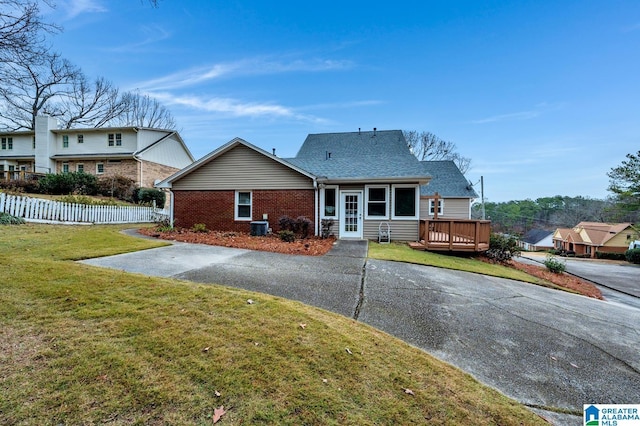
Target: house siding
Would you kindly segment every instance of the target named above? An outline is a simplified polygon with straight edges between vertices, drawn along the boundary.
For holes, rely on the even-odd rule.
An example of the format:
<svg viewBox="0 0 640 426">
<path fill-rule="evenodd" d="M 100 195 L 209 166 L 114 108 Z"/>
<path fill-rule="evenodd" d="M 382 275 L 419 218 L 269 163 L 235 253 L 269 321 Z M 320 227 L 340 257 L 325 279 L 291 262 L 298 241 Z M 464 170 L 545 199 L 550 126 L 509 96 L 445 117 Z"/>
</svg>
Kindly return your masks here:
<svg viewBox="0 0 640 426">
<path fill-rule="evenodd" d="M 419 229 L 419 223 L 417 220 L 399 221 L 387 221 L 365 220 L 363 227 L 363 235 L 364 239 L 373 240 L 378 240 L 379 229 L 379 225 L 381 222 L 385 222 L 389 223 L 391 230 L 391 239 L 395 241 L 415 241 L 418 239 Z"/>
<path fill-rule="evenodd" d="M 291 189 L 313 189 L 313 180 L 306 176 L 243 145 L 238 145 L 197 169 L 172 183 L 172 189 L 177 190 L 196 190 L 200 191 L 213 190 L 232 190 L 241 189 L 248 190 L 256 188 L 268 190 Z"/>
<path fill-rule="evenodd" d="M 470 219 L 470 200 L 467 198 L 442 198 L 444 205 L 444 210 L 442 215 L 439 215 L 440 218 L 461 219 Z M 421 197 L 420 202 L 420 219 L 432 219 L 434 215 L 429 215 L 429 198 L 425 198 Z"/>
<path fill-rule="evenodd" d="M 198 223 L 204 223 L 208 229 L 223 231 L 250 232 L 250 221 L 235 221 L 235 190 L 193 191 L 174 190 L 174 216 L 175 226 L 189 228 Z M 315 195 L 313 190 L 252 190 L 252 220 L 263 220 L 263 214 L 267 215 L 270 228 L 275 232 L 279 231 L 278 221 L 281 216 L 286 215 L 293 218 L 304 216 L 311 220 L 315 224 L 314 208 L 315 204 Z"/>
</svg>

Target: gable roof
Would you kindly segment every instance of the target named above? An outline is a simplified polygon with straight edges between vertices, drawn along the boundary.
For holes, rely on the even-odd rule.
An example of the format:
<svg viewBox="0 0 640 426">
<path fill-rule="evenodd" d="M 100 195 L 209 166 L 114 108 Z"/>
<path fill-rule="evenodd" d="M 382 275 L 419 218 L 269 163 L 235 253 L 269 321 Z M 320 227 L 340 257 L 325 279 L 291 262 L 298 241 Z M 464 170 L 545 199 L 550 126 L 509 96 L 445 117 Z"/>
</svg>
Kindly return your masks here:
<svg viewBox="0 0 640 426">
<path fill-rule="evenodd" d="M 389 182 L 418 181 L 423 184 L 429 182 L 430 176 L 418 160 L 410 152 L 403 134 L 400 130 L 353 132 L 339 133 L 309 134 L 295 157 L 286 159 L 287 162 L 312 173 L 322 180 L 337 182 L 372 182 L 381 181 Z"/>
<path fill-rule="evenodd" d="M 617 235 L 629 228 L 632 227 L 632 223 L 613 223 L 613 224 L 597 222 L 581 222 L 573 228 L 558 228 L 554 235 L 554 239 L 559 239 L 576 243 L 594 246 L 602 246 Z"/>
<path fill-rule="evenodd" d="M 437 192 L 441 196 L 447 198 L 478 198 L 478 195 L 453 161 L 447 160 L 442 161 L 423 161 L 421 162 L 427 173 L 431 175 L 432 179 L 428 185 L 421 185 L 420 190 L 421 196 L 426 196 L 433 195 Z"/>
<path fill-rule="evenodd" d="M 315 176 L 312 174 L 260 148 L 259 148 L 244 140 L 236 137 L 230 141 L 186 167 L 158 183 L 154 186 L 161 188 L 171 188 L 171 183 L 205 165 L 239 145 L 244 146 L 303 175 L 315 180 Z"/>
<path fill-rule="evenodd" d="M 553 232 L 540 229 L 531 229 L 523 236 L 522 241 L 531 244 L 535 244 L 540 242 L 553 234 Z"/>
</svg>

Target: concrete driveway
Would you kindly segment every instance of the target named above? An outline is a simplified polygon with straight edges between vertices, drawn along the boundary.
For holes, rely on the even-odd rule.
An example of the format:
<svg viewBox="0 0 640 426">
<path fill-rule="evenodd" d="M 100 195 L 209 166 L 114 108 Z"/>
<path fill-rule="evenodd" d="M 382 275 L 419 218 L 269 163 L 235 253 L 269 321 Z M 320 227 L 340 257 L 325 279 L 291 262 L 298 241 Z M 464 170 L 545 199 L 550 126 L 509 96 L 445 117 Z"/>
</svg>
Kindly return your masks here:
<svg viewBox="0 0 640 426">
<path fill-rule="evenodd" d="M 482 382 L 527 405 L 556 424 L 578 424 L 581 420 L 582 405 L 586 403 L 634 403 L 640 400 L 640 310 L 519 282 L 468 273 L 393 262 L 365 259 L 366 242 L 341 241 L 330 255 L 319 257 L 295 256 L 179 243 L 172 246 L 87 261 L 83 263 L 154 275 L 173 277 L 205 283 L 218 283 L 271 294 L 296 300 L 352 317 L 392 334 L 468 372 Z M 557 414 L 555 410 L 570 410 L 575 415 Z"/>
<path fill-rule="evenodd" d="M 640 265 L 631 264 L 627 262 L 605 260 L 572 258 L 556 257 L 560 260 L 565 263 L 567 272 L 590 281 L 598 286 L 607 300 L 621 303 L 640 308 Z M 545 262 L 546 254 L 541 253 L 525 252 L 515 260 L 524 261 L 530 260 L 538 264 Z"/>
</svg>

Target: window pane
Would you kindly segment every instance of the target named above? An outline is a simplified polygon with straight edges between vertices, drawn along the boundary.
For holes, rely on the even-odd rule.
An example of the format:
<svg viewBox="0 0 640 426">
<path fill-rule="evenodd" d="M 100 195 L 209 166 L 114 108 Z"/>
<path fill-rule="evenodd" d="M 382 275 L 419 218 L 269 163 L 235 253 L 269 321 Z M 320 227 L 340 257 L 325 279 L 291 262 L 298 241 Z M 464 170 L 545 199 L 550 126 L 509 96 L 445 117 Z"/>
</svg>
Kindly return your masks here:
<svg viewBox="0 0 640 426">
<path fill-rule="evenodd" d="M 386 201 L 386 192 L 385 188 L 369 188 L 369 201 Z"/>
<path fill-rule="evenodd" d="M 331 217 L 335 216 L 336 212 L 336 192 L 335 188 L 325 189 L 325 216 L 329 216 Z"/>
<path fill-rule="evenodd" d="M 395 191 L 395 207 L 394 205 L 395 212 L 395 216 L 415 216 L 415 188 L 396 188 Z"/>
<path fill-rule="evenodd" d="M 238 204 L 241 205 L 246 205 L 251 203 L 251 193 L 247 192 L 239 192 L 238 195 Z"/>
<path fill-rule="evenodd" d="M 241 217 L 246 218 L 250 217 L 251 207 L 246 205 L 239 205 L 238 208 L 238 217 Z"/>
<path fill-rule="evenodd" d="M 371 203 L 371 201 L 368 205 L 367 210 L 367 215 L 370 216 L 385 216 L 386 214 L 386 203 Z"/>
</svg>

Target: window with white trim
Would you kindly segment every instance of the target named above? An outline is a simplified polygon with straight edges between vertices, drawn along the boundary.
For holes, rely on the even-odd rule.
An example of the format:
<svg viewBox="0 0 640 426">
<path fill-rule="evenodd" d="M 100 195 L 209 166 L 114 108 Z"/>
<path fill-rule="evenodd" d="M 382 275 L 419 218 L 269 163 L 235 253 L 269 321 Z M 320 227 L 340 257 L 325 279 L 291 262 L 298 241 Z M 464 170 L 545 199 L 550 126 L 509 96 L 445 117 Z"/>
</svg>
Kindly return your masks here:
<svg viewBox="0 0 640 426">
<path fill-rule="evenodd" d="M 96 166 L 96 174 L 103 174 L 104 172 L 104 163 L 97 163 Z"/>
<path fill-rule="evenodd" d="M 84 138 L 83 134 L 78 134 L 77 137 L 77 142 L 78 144 L 82 144 L 84 142 Z"/>
<path fill-rule="evenodd" d="M 79 173 L 84 173 L 84 164 L 77 164 L 76 167 L 76 171 Z"/>
<path fill-rule="evenodd" d="M 108 146 L 110 147 L 117 146 L 121 146 L 122 144 L 122 137 L 121 133 L 109 133 L 108 136 Z"/>
<path fill-rule="evenodd" d="M 411 220 L 418 219 L 419 193 L 419 189 L 418 185 L 395 185 L 392 187 L 393 203 L 392 219 L 397 220 Z"/>
<path fill-rule="evenodd" d="M 69 163 L 66 162 L 62 164 L 62 172 L 65 173 L 69 173 Z"/>
<path fill-rule="evenodd" d="M 366 210 L 365 219 L 388 219 L 389 215 L 388 203 L 389 197 L 389 187 L 386 185 L 371 185 L 365 187 L 365 198 Z"/>
<path fill-rule="evenodd" d="M 11 137 L 2 137 L 1 140 L 1 149 L 4 150 L 12 150 L 13 148 L 13 138 Z"/>
<path fill-rule="evenodd" d="M 252 195 L 251 191 L 236 191 L 235 196 L 235 220 L 241 220 L 248 221 L 252 220 Z"/>
<path fill-rule="evenodd" d="M 336 186 L 328 186 L 323 188 L 320 194 L 321 198 L 322 213 L 322 217 L 327 218 L 336 218 L 338 215 L 338 207 L 337 200 L 338 190 Z"/>
<path fill-rule="evenodd" d="M 435 215 L 435 200 L 433 199 L 429 199 L 429 213 L 430 217 Z M 444 214 L 443 213 L 443 206 L 444 204 L 442 199 L 438 199 L 438 210 L 437 212 L 439 216 Z"/>
<path fill-rule="evenodd" d="M 69 146 L 69 136 L 67 135 L 63 135 L 62 138 L 62 144 L 63 148 L 68 148 Z"/>
</svg>

